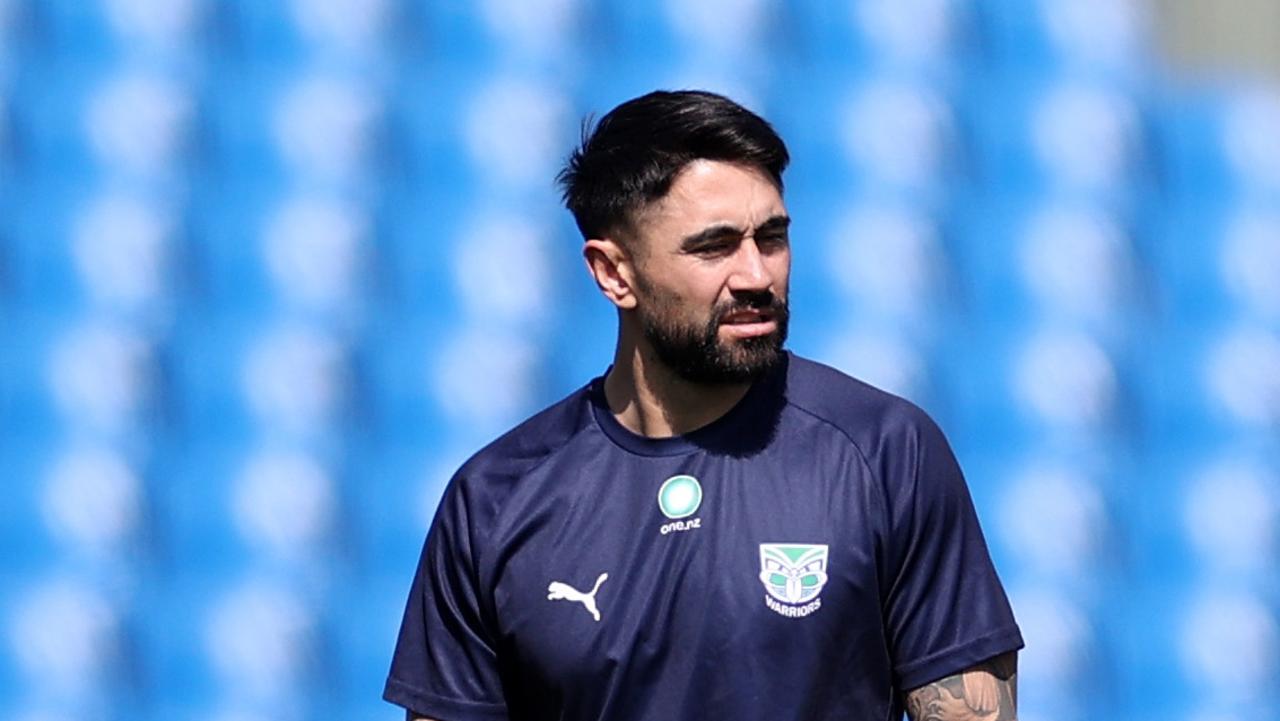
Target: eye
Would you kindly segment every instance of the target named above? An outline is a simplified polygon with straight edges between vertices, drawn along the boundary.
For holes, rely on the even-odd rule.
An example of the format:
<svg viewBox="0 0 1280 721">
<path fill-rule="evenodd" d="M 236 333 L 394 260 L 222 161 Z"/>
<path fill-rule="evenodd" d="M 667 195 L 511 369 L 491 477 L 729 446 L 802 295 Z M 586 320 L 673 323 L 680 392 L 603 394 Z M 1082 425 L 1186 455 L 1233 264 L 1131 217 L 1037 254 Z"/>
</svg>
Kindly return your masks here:
<svg viewBox="0 0 1280 721">
<path fill-rule="evenodd" d="M 713 258 L 726 256 L 732 254 L 738 243 L 737 239 L 726 239 L 722 240 L 713 241 L 700 245 L 693 250 L 693 254 L 708 258 Z"/>
<path fill-rule="evenodd" d="M 786 247 L 789 243 L 789 239 L 788 234 L 784 231 L 774 231 L 756 235 L 756 244 L 763 250 L 779 250 Z"/>
</svg>

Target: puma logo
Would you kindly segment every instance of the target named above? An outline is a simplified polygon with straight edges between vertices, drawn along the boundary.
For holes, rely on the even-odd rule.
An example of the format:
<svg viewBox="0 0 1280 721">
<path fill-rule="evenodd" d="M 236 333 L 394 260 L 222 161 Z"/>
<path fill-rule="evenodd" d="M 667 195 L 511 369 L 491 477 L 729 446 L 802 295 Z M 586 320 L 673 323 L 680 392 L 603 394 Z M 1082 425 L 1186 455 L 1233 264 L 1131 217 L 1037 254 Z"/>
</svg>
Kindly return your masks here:
<svg viewBox="0 0 1280 721">
<path fill-rule="evenodd" d="M 601 573 L 597 579 L 590 593 L 583 593 L 565 583 L 557 581 L 551 582 L 548 588 L 548 600 L 568 600 L 581 603 L 598 623 L 601 619 L 601 615 L 596 605 L 595 596 L 601 585 L 608 577 L 608 573 Z"/>
</svg>

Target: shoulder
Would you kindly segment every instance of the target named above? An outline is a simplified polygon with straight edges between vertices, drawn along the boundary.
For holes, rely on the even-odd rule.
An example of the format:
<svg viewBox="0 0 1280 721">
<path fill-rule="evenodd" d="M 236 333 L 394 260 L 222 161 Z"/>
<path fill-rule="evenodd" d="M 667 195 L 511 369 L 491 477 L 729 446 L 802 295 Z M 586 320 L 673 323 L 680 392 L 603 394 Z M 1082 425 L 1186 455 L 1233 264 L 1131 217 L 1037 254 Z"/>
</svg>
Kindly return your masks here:
<svg viewBox="0 0 1280 721">
<path fill-rule="evenodd" d="M 441 511 L 450 506 L 453 513 L 464 513 L 472 526 L 484 526 L 493 520 L 523 478 L 568 447 L 586 427 L 590 418 L 590 385 L 581 388 L 522 422 L 476 452 L 460 466 L 448 484 L 441 502 Z"/>
<path fill-rule="evenodd" d="M 584 429 L 590 416 L 589 384 L 577 390 L 556 403 L 536 413 L 479 450 L 462 465 L 458 472 L 458 477 L 482 479 L 489 483 L 518 478 L 560 451 L 578 434 Z"/>
<path fill-rule="evenodd" d="M 449 481 L 436 508 L 427 536 L 421 563 L 423 569 L 431 562 L 440 567 L 463 568 L 455 563 L 472 564 L 473 573 L 481 568 L 496 524 L 524 479 L 535 469 L 569 445 L 585 424 L 583 417 L 590 414 L 589 386 L 577 391 L 526 420 L 479 450 L 460 466 Z"/>
<path fill-rule="evenodd" d="M 789 365 L 787 383 L 787 401 L 790 406 L 821 421 L 837 430 L 860 448 L 864 456 L 871 456 L 903 439 L 941 436 L 941 432 L 927 413 L 910 401 L 873 386 L 826 365 L 792 354 Z"/>
<path fill-rule="evenodd" d="M 926 412 L 909 401 L 874 387 L 821 364 L 793 357 L 788 380 L 788 404 L 832 427 L 854 447 L 871 475 L 891 516 L 901 517 L 921 502 L 936 508 L 959 508 L 967 504 L 967 487 L 951 446 L 940 428 Z"/>
</svg>

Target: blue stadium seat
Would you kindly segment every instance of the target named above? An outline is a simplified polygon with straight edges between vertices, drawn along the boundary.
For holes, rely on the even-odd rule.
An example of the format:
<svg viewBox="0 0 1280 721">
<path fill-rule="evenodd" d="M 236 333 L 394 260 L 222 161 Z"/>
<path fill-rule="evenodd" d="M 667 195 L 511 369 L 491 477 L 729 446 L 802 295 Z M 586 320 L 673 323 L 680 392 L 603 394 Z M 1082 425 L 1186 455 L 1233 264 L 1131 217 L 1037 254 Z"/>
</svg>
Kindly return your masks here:
<svg viewBox="0 0 1280 721">
<path fill-rule="evenodd" d="M 299 74 L 298 65 L 288 64 L 263 66 L 250 61 L 229 61 L 212 67 L 200 89 L 201 139 L 204 146 L 201 171 L 209 175 L 208 182 L 195 185 L 193 199 L 197 204 L 204 195 L 218 196 L 220 190 L 227 195 L 251 197 L 261 189 L 283 184 L 286 178 L 284 165 L 274 147 L 271 132 L 271 108 L 276 96 L 289 80 Z M 245 187 L 257 182 L 258 188 Z"/>
<path fill-rule="evenodd" d="M 196 276 L 192 300 L 205 311 L 219 315 L 277 313 L 308 319 L 329 327 L 348 328 L 365 312 L 367 295 L 371 294 L 380 267 L 374 218 L 359 204 L 337 193 L 289 193 L 285 188 L 263 187 L 256 182 L 232 183 L 232 193 L 204 196 L 192 211 L 193 240 L 189 263 Z"/>
<path fill-rule="evenodd" d="M 264 440 L 254 444 L 209 444 L 185 449 L 167 470 L 181 478 L 159 492 L 166 527 L 164 531 L 170 566 L 184 573 L 226 573 L 250 566 L 274 571 L 279 578 L 324 576 L 329 567 L 340 567 L 347 561 L 340 549 L 347 542 L 349 522 L 345 514 L 346 502 L 341 476 L 343 469 L 330 459 L 333 449 L 319 444 L 314 451 Z"/>
<path fill-rule="evenodd" d="M 434 402 L 430 381 L 430 364 L 439 356 L 444 336 L 449 326 L 446 318 L 423 315 L 385 316 L 369 328 L 362 341 L 358 359 L 367 405 L 363 410 L 370 428 L 379 436 L 391 440 L 404 440 L 414 445 L 437 444 L 441 432 L 452 428 Z"/>
<path fill-rule="evenodd" d="M 218 591 L 224 579 L 210 575 L 165 573 L 157 576 L 140 597 L 139 605 L 146 622 L 139 626 L 138 649 L 147 670 L 146 693 L 159 718 L 184 718 L 193 716 L 192 711 L 211 702 L 216 694 L 205 657 L 203 618 L 210 600 Z"/>
<path fill-rule="evenodd" d="M 1145 100 L 1131 83 L 1100 81 L 1068 74 L 1038 75 L 1024 73 L 999 82 L 974 87 L 960 103 L 974 144 L 976 172 L 983 183 L 1014 199 L 1028 194 L 1055 193 L 1087 199 L 1115 202 L 1142 194 L 1151 158 L 1146 130 Z"/>
<path fill-rule="evenodd" d="M 943 401 L 939 396 L 928 351 L 923 342 L 884 326 L 891 324 L 875 319 L 860 319 L 856 317 L 847 327 L 823 321 L 809 323 L 813 328 L 806 333 L 797 334 L 793 346 L 803 355 L 829 365 L 876 387 L 907 399 L 936 414 Z"/>
<path fill-rule="evenodd" d="M 226 45 L 237 52 L 232 56 L 267 63 L 294 64 L 307 55 L 307 42 L 303 31 L 299 26 L 293 7 L 305 7 L 307 3 L 293 3 L 288 0 L 268 0 L 264 2 L 233 0 L 222 5 L 224 31 L 227 35 Z"/>
<path fill-rule="evenodd" d="M 347 590 L 332 594 L 326 612 L 328 617 L 334 620 L 332 631 L 340 695 L 352 708 L 361 709 L 361 713 L 352 717 L 395 721 L 404 715 L 400 710 L 378 701 L 387 676 L 400 622 L 403 616 L 416 561 L 411 561 L 408 566 L 393 570 L 393 575 L 376 575 L 361 577 L 358 582 L 344 585 Z"/>
<path fill-rule="evenodd" d="M 1227 233 L 1233 212 L 1216 199 L 1206 198 L 1198 200 L 1189 199 L 1163 211 L 1149 232 L 1144 254 L 1158 283 L 1154 287 L 1155 301 L 1186 329 L 1199 328 L 1214 325 L 1231 316 L 1233 304 L 1224 287 L 1221 271 L 1220 239 Z"/>
<path fill-rule="evenodd" d="M 270 184 L 229 180 L 227 193 L 207 191 L 193 201 L 191 209 L 191 252 L 188 259 L 189 272 L 194 276 L 191 297 L 194 306 L 204 312 L 224 315 L 234 313 L 260 313 L 277 307 L 263 256 L 261 241 L 265 224 L 271 210 L 282 199 L 280 189 Z"/>
<path fill-rule="evenodd" d="M 983 434 L 999 447 L 1015 448 L 1038 437 L 1063 442 L 1077 442 L 1114 450 L 1123 449 L 1136 429 L 1130 424 L 1135 404 L 1126 391 L 1132 361 L 1123 343 L 1064 327 L 1024 327 L 1010 327 L 957 337 L 941 351 L 950 361 L 940 369 L 962 415 L 961 426 Z"/>
<path fill-rule="evenodd" d="M 822 254 L 828 271 L 826 280 L 847 303 L 864 314 L 902 322 L 907 325 L 928 326 L 930 320 L 942 315 L 947 309 L 951 274 L 940 225 L 923 209 L 904 204 L 850 199 L 841 216 L 833 218 L 822 247 L 813 249 Z M 894 272 L 884 273 L 885 268 L 892 268 Z"/>
<path fill-rule="evenodd" d="M 547 230 L 550 241 L 547 257 L 555 279 L 559 308 L 552 318 L 546 344 L 548 376 L 544 397 L 553 400 L 568 394 L 593 378 L 602 374 L 612 362 L 617 323 L 616 309 L 600 292 L 581 259 L 582 238 L 568 211 L 559 208 L 556 212 L 558 222 L 549 224 Z"/>
<path fill-rule="evenodd" d="M 366 343 L 364 360 L 372 363 L 363 369 L 370 384 L 369 395 L 380 432 L 391 438 L 421 444 L 426 433 L 437 436 L 445 443 L 486 441 L 558 397 L 550 386 L 546 356 L 534 336 L 479 318 L 472 319 L 473 327 L 438 318 L 425 318 L 405 324 L 383 327 Z"/>
<path fill-rule="evenodd" d="M 842 145 L 845 105 L 850 87 L 862 81 L 865 75 L 856 68 L 847 70 L 836 68 L 812 73 L 805 86 L 780 81 L 764 86 L 761 112 L 766 113 L 786 142 L 792 158 L 792 168 L 804 168 L 804 173 L 790 172 L 787 178 L 787 203 L 805 202 L 816 211 L 830 212 L 841 205 L 843 196 L 848 193 L 867 190 L 865 183 L 858 187 L 859 176 L 847 161 Z M 796 215 L 796 222 L 802 221 L 804 217 Z"/>
<path fill-rule="evenodd" d="M 355 558 L 353 566 L 361 574 L 403 575 L 416 565 L 428 528 L 446 484 L 475 448 L 449 445 L 441 436 L 448 435 L 438 427 L 418 427 L 416 441 L 391 441 L 352 450 L 345 495 L 349 502 L 349 529 L 352 540 L 350 549 Z"/>
<path fill-rule="evenodd" d="M 379 67 L 401 50 L 400 44 L 415 37 L 405 32 L 416 25 L 418 17 L 406 11 L 406 0 L 379 0 L 372 2 L 320 2 L 316 0 L 232 0 L 216 5 L 226 37 L 223 46 L 235 60 L 265 66 L 290 66 L 305 62 L 315 62 L 334 66 L 369 69 Z"/>
<path fill-rule="evenodd" d="M 213 174 L 208 183 L 211 189 L 225 188 L 227 196 L 237 198 L 253 184 L 277 192 L 308 191 L 353 195 L 368 194 L 386 156 L 383 144 L 386 117 L 383 90 L 358 70 L 334 68 L 321 62 L 273 65 L 251 60 L 224 66 L 211 75 L 200 101 L 205 105 L 204 138 L 208 147 L 204 169 Z"/>
<path fill-rule="evenodd" d="M 13 82 L 13 142 L 20 148 L 23 165 L 37 179 L 77 180 L 107 177 L 135 181 L 150 181 L 160 188 L 188 166 L 198 110 L 191 88 L 191 77 L 186 72 L 133 61 L 108 66 L 82 58 L 53 59 L 41 58 L 23 66 Z"/>
<path fill-rule="evenodd" d="M 206 434 L 214 440 L 243 440 L 246 433 L 263 432 L 301 440 L 325 440 L 348 426 L 358 396 L 352 372 L 352 341 L 340 331 L 283 316 L 254 318 L 212 315 L 195 319 L 174 331 L 172 352 L 176 410 L 186 431 Z"/>
<path fill-rule="evenodd" d="M 1030 204 L 1002 198 L 962 210 L 955 222 L 955 255 L 967 298 L 976 313 L 991 322 L 1009 326 L 1043 322 L 1063 323 L 1087 329 L 1106 337 L 1123 337 L 1147 316 L 1150 270 L 1143 262 L 1140 230 L 1131 219 L 1099 205 L 1049 197 Z"/>
<path fill-rule="evenodd" d="M 932 74 L 953 72 L 965 66 L 977 49 L 978 39 L 975 32 L 975 3 L 970 0 L 913 0 L 909 2 L 894 2 L 883 0 L 861 0 L 852 4 L 847 16 L 829 18 L 837 27 L 847 23 L 853 32 L 852 43 L 867 64 L 879 67 Z"/>
<path fill-rule="evenodd" d="M 571 71 L 587 57 L 609 51 L 616 40 L 615 29 L 610 26 L 607 11 L 589 3 L 536 0 L 517 2 L 510 0 L 489 0 L 482 2 L 408 0 L 404 12 L 430 59 L 441 64 L 475 67 L 507 66 Z"/>
<path fill-rule="evenodd" d="M 55 0 L 51 2 L 33 3 L 26 9 L 30 15 L 28 21 L 39 48 L 46 53 L 65 56 L 72 55 L 88 59 L 102 59 L 110 56 L 116 48 L 111 27 L 101 2 L 76 2 L 72 0 Z"/>
<path fill-rule="evenodd" d="M 983 519 L 989 541 L 999 561 L 1002 575 L 1014 583 L 1048 585 L 1065 590 L 1074 598 L 1089 598 L 1122 586 L 1135 560 L 1128 556 L 1129 529 L 1125 515 L 1117 512 L 1127 500 L 1122 492 L 1131 471 L 1111 454 L 1073 445 L 1060 448 L 1035 448 L 1019 454 L 1019 460 L 1010 462 L 1007 455 L 987 455 L 987 463 L 975 463 L 968 475 L 976 501 L 985 511 Z"/>
<path fill-rule="evenodd" d="M 0 66 L 6 65 L 11 61 L 12 55 L 26 47 L 30 39 L 30 17 L 31 11 L 26 0 L 10 0 L 0 10 Z"/>
<path fill-rule="evenodd" d="M 172 311 L 175 295 L 181 291 L 182 219 L 167 200 L 107 187 L 92 191 L 81 188 L 48 187 L 33 183 L 22 190 L 22 201 L 16 200 L 8 241 L 8 286 L 16 303 L 46 311 L 73 313 L 83 309 L 141 327 L 152 328 Z"/>
<path fill-rule="evenodd" d="M 398 177 L 406 178 L 412 187 L 452 200 L 458 192 L 513 189 L 544 198 L 564 151 L 575 138 L 569 100 L 547 73 L 517 69 L 491 69 L 442 64 L 422 68 L 421 72 L 401 78 L 388 109 L 389 141 L 400 155 L 393 169 Z M 512 141 L 516 137 L 527 141 L 526 147 Z"/>
<path fill-rule="evenodd" d="M 129 325 L 80 314 L 69 316 L 31 311 L 10 314 L 15 323 L 10 347 L 0 358 L 11 375 L 5 381 L 10 393 L 6 425 L 15 438 L 53 437 L 65 431 L 118 440 L 137 439 L 150 432 L 164 406 L 163 378 L 159 364 L 157 339 L 149 332 Z"/>
<path fill-rule="evenodd" d="M 1228 447 L 1216 451 L 1217 457 L 1198 458 L 1179 473 L 1175 506 L 1166 521 L 1183 537 L 1184 556 L 1191 561 L 1196 575 L 1207 586 L 1241 583 L 1260 588 L 1269 588 L 1275 584 L 1269 572 L 1275 563 L 1274 539 L 1280 536 L 1280 479 L 1275 470 L 1275 454 Z"/>
<path fill-rule="evenodd" d="M 1070 718 L 1089 718 L 1098 705 L 1105 709 L 1107 700 L 1098 685 L 1105 677 L 1099 645 L 1099 633 L 1093 620 L 1090 607 L 1060 590 L 1044 586 L 1020 588 L 1015 586 L 1010 589 L 1010 601 L 1018 610 L 1018 619 L 1028 646 L 1018 654 L 1019 680 L 1026 684 L 1026 690 L 1019 688 L 1019 715 L 1024 709 L 1031 718 L 1051 710 Z M 1083 699 L 1071 691 L 1082 683 L 1095 691 Z"/>
<path fill-rule="evenodd" d="M 1280 275 L 1280 211 L 1273 207 L 1242 208 L 1233 212 L 1226 218 L 1213 244 L 1219 283 L 1232 302 L 1236 317 L 1280 329 L 1280 287 L 1273 280 Z"/>
<path fill-rule="evenodd" d="M 312 591 L 248 570 L 189 576 L 165 582 L 148 602 L 142 644 L 154 686 L 149 690 L 155 706 L 168 718 L 203 718 L 235 709 L 272 718 L 305 718 L 334 702 L 322 678 L 330 672 L 318 650 L 328 646 L 325 619 Z"/>
<path fill-rule="evenodd" d="M 1180 651 L 1175 629 L 1179 621 L 1184 587 L 1168 578 L 1117 589 L 1106 598 L 1107 609 L 1095 616 L 1109 646 L 1115 649 L 1115 665 L 1107 669 L 1121 693 L 1119 700 L 1134 718 L 1151 719 L 1174 716 L 1187 716 L 1187 710 L 1198 704 L 1197 696 L 1180 678 Z M 1147 699 L 1136 703 L 1133 698 Z"/>
<path fill-rule="evenodd" d="M 1191 326 L 1164 334 L 1144 350 L 1143 361 L 1147 372 L 1135 378 L 1135 393 L 1140 399 L 1153 441 L 1163 447 L 1174 447 L 1186 443 L 1204 444 L 1267 438 L 1274 426 L 1277 411 L 1273 398 L 1274 372 L 1280 348 L 1274 332 L 1254 326 L 1233 324 L 1225 320 L 1221 324 L 1197 327 Z"/>
<path fill-rule="evenodd" d="M 763 2 L 726 0 L 694 8 L 671 3 L 655 2 L 634 3 L 623 0 L 604 0 L 599 7 L 597 19 L 602 34 L 607 34 L 615 58 L 621 60 L 636 58 L 664 58 L 669 65 L 686 61 L 700 50 L 709 47 L 719 49 L 732 37 L 736 52 L 728 54 L 744 59 L 769 45 L 770 37 L 762 36 L 760 22 L 767 22 L 767 5 Z M 719 27 L 706 29 L 705 24 L 718 15 L 723 22 Z M 699 29 L 709 30 L 704 36 Z"/>
<path fill-rule="evenodd" d="M 1069 0 L 1039 0 L 1035 3 L 1016 0 L 986 0 L 982 6 L 991 52 L 998 63 L 1007 67 L 1015 66 L 1068 69 L 1101 77 L 1140 77 L 1149 73 L 1153 62 L 1150 51 L 1151 22 L 1146 5 L 1135 0 L 1073 2 Z"/>
<path fill-rule="evenodd" d="M 183 448 L 182 459 L 171 458 L 167 470 L 173 480 L 164 488 L 158 490 L 158 503 L 162 509 L 168 572 L 191 578 L 217 573 L 228 573 L 247 565 L 253 560 L 253 551 L 236 527 L 232 490 L 242 453 L 239 446 L 216 445 L 206 442 L 197 447 Z"/>
<path fill-rule="evenodd" d="M 74 179 L 85 176 L 92 167 L 91 149 L 83 131 L 83 115 L 84 103 L 94 85 L 103 76 L 99 70 L 82 61 L 39 59 L 24 65 L 21 72 L 15 73 L 8 89 L 11 121 L 10 138 L 23 168 L 34 179 Z"/>
<path fill-rule="evenodd" d="M 914 200 L 934 199 L 957 178 L 963 177 L 965 159 L 959 122 L 948 88 L 940 84 L 888 74 L 862 76 L 857 84 L 844 93 L 835 110 L 837 119 L 833 136 L 850 166 L 862 182 Z"/>
<path fill-rule="evenodd" d="M 100 442 L 66 440 L 51 446 L 48 453 L 40 456 L 40 465 L 34 469 L 34 505 L 24 509 L 41 528 L 31 540 L 37 546 L 36 536 L 42 535 L 55 542 L 60 562 L 83 568 L 86 574 L 100 572 L 109 577 L 131 577 L 137 575 L 141 566 L 155 559 L 157 553 L 152 485 L 145 459 L 137 451 Z"/>
<path fill-rule="evenodd" d="M 1217 587 L 1212 589 L 1188 588 L 1170 630 L 1178 648 L 1180 679 L 1188 690 L 1206 701 L 1232 701 L 1246 708 L 1262 706 L 1274 686 L 1280 631 L 1274 603 L 1257 593 L 1246 589 Z"/>
<path fill-rule="evenodd" d="M 6 191 L 12 170 L 14 153 L 13 130 L 12 110 L 8 96 L 7 82 L 5 85 L 0 85 L 0 194 Z M 0 56 L 0 65 L 5 62 L 3 56 Z"/>
<path fill-rule="evenodd" d="M 1236 189 L 1237 182 L 1223 152 L 1220 122 L 1226 95 L 1209 89 L 1189 89 L 1183 92 L 1162 94 L 1153 101 L 1152 132 L 1155 147 L 1152 151 L 1159 154 L 1162 177 L 1168 185 L 1170 194 L 1178 200 L 1176 207 L 1202 203 L 1213 204 L 1231 196 Z"/>
<path fill-rule="evenodd" d="M 6 487 L 10 500 L 0 507 L 0 542 L 7 548 L 21 551 L 5 554 L 0 562 L 5 582 L 0 583 L 0 591 L 13 590 L 13 582 L 24 577 L 28 578 L 60 559 L 61 551 L 42 514 L 42 487 L 51 444 L 47 439 L 20 439 L 16 433 L 6 432 L 0 442 L 0 471 L 7 480 Z"/>
<path fill-rule="evenodd" d="M 1215 118 L 1214 129 L 1222 158 L 1232 176 L 1233 184 L 1243 196 L 1265 198 L 1274 203 L 1280 199 L 1280 146 L 1270 131 L 1280 120 L 1280 94 L 1271 86 L 1250 87 L 1246 85 L 1243 89 L 1224 95 Z"/>
<path fill-rule="evenodd" d="M 507 200 L 505 194 L 478 187 L 463 187 L 444 195 L 433 192 L 439 203 L 424 206 L 416 200 L 412 188 L 398 189 L 379 218 L 379 229 L 384 243 L 382 272 L 376 280 L 380 300 L 395 310 L 414 314 L 431 322 L 463 314 L 546 329 L 564 295 L 560 284 L 582 272 L 578 254 L 581 236 L 566 222 L 568 213 L 544 199 L 538 203 Z"/>
<path fill-rule="evenodd" d="M 6 645 L 0 652 L 0 665 L 8 666 L 13 676 L 22 680 L 22 692 L 14 695 L 39 704 L 68 710 L 113 709 L 127 699 L 126 687 L 137 680 L 138 660 L 131 652 L 131 611 L 128 602 L 87 578 L 52 567 L 44 573 L 14 587 L 5 597 Z"/>
<path fill-rule="evenodd" d="M 128 57 L 159 63 L 189 63 L 202 48 L 211 28 L 215 27 L 219 6 L 206 0 L 182 0 L 171 2 L 156 0 L 133 0 L 129 2 L 111 2 L 107 0 L 77 2 L 54 0 L 50 2 L 32 3 L 28 12 L 34 39 L 33 46 L 42 54 L 58 57 L 76 57 L 95 62 Z"/>
<path fill-rule="evenodd" d="M 12 298 L 28 307 L 67 312 L 83 304 L 84 296 L 75 276 L 68 238 L 71 234 L 73 209 L 84 196 L 61 184 L 52 186 L 36 181 L 20 189 L 16 188 L 11 204 L 12 212 L 5 219 L 6 266 L 4 270 Z"/>
<path fill-rule="evenodd" d="M 1265 202 L 1241 199 L 1237 201 L 1188 202 L 1172 212 L 1154 235 L 1151 252 L 1162 281 L 1163 301 L 1186 322 L 1198 326 L 1214 325 L 1227 318 L 1274 328 L 1280 318 L 1280 304 L 1270 278 L 1280 252 L 1280 224 L 1273 206 Z"/>
</svg>

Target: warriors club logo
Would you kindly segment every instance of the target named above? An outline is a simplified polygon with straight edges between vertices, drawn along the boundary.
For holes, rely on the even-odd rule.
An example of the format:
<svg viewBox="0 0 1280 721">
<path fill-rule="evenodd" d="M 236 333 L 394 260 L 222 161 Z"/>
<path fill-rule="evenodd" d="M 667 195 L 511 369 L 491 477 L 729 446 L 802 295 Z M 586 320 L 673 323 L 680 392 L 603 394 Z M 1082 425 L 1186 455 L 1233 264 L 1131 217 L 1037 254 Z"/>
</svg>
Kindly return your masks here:
<svg viewBox="0 0 1280 721">
<path fill-rule="evenodd" d="M 820 594 L 828 579 L 828 546 L 824 544 L 772 544 L 760 544 L 760 572 L 758 576 L 766 591 L 765 602 L 770 609 L 783 616 L 791 618 L 806 617 L 821 607 Z"/>
</svg>

